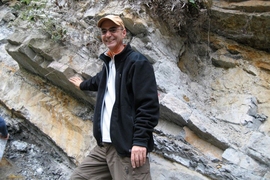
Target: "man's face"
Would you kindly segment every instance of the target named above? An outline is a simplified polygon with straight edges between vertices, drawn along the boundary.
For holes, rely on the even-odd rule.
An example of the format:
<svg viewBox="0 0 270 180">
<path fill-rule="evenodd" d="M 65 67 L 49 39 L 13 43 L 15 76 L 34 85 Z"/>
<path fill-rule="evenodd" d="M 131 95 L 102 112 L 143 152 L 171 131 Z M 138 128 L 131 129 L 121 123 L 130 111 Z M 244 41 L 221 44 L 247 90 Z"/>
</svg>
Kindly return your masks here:
<svg viewBox="0 0 270 180">
<path fill-rule="evenodd" d="M 110 20 L 106 20 L 102 23 L 101 27 L 102 39 L 103 42 L 111 51 L 116 52 L 123 44 L 123 39 L 125 38 L 126 34 L 126 30 L 119 26 L 114 23 L 114 22 Z"/>
</svg>

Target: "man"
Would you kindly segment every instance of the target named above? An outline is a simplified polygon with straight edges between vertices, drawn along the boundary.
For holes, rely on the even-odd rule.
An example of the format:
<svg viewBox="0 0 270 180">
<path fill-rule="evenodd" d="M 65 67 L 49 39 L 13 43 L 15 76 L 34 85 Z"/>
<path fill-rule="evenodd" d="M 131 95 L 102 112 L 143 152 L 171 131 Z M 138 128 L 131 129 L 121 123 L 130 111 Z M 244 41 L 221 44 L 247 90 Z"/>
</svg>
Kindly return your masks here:
<svg viewBox="0 0 270 180">
<path fill-rule="evenodd" d="M 132 179 L 151 179 L 149 161 L 147 153 L 152 151 L 154 145 L 152 132 L 158 122 L 159 114 L 159 106 L 156 83 L 153 68 L 145 56 L 139 53 L 134 51 L 129 44 L 124 44 L 123 41 L 127 33 L 121 17 L 109 15 L 99 19 L 98 26 L 101 30 L 101 37 L 108 50 L 100 55 L 100 59 L 104 61 L 104 65 L 101 71 L 96 76 L 84 81 L 77 77 L 70 78 L 70 81 L 82 90 L 98 91 L 94 115 L 94 121 L 93 130 L 97 145 L 84 160 L 74 171 L 70 179 L 113 179 L 117 180 Z"/>
</svg>

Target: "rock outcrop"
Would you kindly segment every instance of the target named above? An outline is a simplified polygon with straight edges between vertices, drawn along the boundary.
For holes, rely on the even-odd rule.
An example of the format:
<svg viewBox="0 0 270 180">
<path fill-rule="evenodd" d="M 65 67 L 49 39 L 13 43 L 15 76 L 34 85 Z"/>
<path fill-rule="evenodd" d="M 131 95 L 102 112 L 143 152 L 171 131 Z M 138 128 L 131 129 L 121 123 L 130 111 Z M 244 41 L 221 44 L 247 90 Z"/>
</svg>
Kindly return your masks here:
<svg viewBox="0 0 270 180">
<path fill-rule="evenodd" d="M 159 123 L 155 130 L 155 150 L 151 155 L 151 168 L 153 179 L 159 180 L 166 179 L 270 179 L 270 156 L 268 152 L 270 148 L 270 128 L 269 115 L 270 95 L 269 34 L 268 1 L 262 1 L 260 7 L 248 5 L 249 1 L 238 2 L 220 1 L 214 1 L 207 17 L 207 9 L 201 9 L 201 16 L 205 16 L 202 26 L 190 27 L 190 31 L 196 32 L 196 37 L 180 36 L 178 32 L 163 25 L 170 22 L 151 16 L 151 3 L 146 6 L 141 2 L 119 1 L 108 1 L 102 3 L 94 1 L 73 1 L 72 2 L 63 0 L 56 5 L 46 1 L 32 2 L 45 7 L 41 10 L 29 11 L 22 11 L 28 15 L 37 12 L 43 13 L 33 15 L 35 22 L 22 20 L 23 12 L 19 15 L 7 6 L 2 5 L 0 11 L 1 33 L 0 46 L 2 50 L 0 54 L 1 69 L 0 102 L 4 108 L 38 128 L 42 132 L 57 145 L 70 160 L 70 172 L 74 164 L 78 164 L 95 144 L 92 134 L 92 118 L 95 99 L 95 93 L 89 92 L 83 92 L 75 88 L 68 80 L 71 76 L 79 76 L 83 78 L 88 78 L 96 74 L 100 69 L 102 65 L 97 56 L 106 49 L 100 41 L 99 32 L 96 26 L 97 19 L 105 14 L 112 13 L 121 15 L 129 32 L 126 41 L 135 49 L 143 53 L 153 65 L 158 86 L 161 114 Z M 49 15 L 46 23 L 51 23 L 54 29 L 40 30 L 36 28 L 43 20 L 42 14 Z M 15 120 L 2 110 L 1 115 L 5 116 L 11 123 Z M 244 23 L 246 32 L 238 28 Z M 255 23 L 262 23 L 259 27 Z"/>
<path fill-rule="evenodd" d="M 225 37 L 247 45 L 257 49 L 259 49 L 270 52 L 270 34 L 270 17 L 270 2 L 262 0 L 255 1 L 251 0 L 240 1 L 242 2 L 234 1 L 214 1 L 213 6 L 211 9 L 210 16 L 211 21 L 210 23 L 211 31 Z M 208 28 L 209 26 L 205 27 Z"/>
</svg>

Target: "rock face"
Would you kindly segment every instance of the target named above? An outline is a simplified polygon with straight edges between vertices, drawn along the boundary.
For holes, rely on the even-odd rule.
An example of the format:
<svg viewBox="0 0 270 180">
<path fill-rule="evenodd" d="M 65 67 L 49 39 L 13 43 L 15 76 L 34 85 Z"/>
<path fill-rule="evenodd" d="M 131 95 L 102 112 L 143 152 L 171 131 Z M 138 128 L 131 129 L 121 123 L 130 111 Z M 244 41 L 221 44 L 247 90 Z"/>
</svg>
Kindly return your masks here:
<svg viewBox="0 0 270 180">
<path fill-rule="evenodd" d="M 210 18 L 211 20 L 210 25 L 211 31 L 228 38 L 255 48 L 270 52 L 270 34 L 270 17 L 270 1 L 257 1 L 247 0 L 242 2 L 232 1 L 214 1 L 214 5 L 211 9 L 211 13 Z"/>
<path fill-rule="evenodd" d="M 94 1 L 60 1 L 56 4 L 45 1 L 34 1 L 28 5 L 32 9 L 16 11 L 10 8 L 12 4 L 0 6 L 1 29 L 0 38 L 0 71 L 1 75 L 0 92 L 0 101 L 3 109 L 0 113 L 8 121 L 10 130 L 14 127 L 17 121 L 26 122 L 40 131 L 39 138 L 44 133 L 44 139 L 62 150 L 61 156 L 68 168 L 63 168 L 66 173 L 61 174 L 61 179 L 67 179 L 72 170 L 87 154 L 96 143 L 92 135 L 92 119 L 96 93 L 79 91 L 67 80 L 73 76 L 88 78 L 96 74 L 102 65 L 97 56 L 106 49 L 101 43 L 96 23 L 101 16 L 112 13 L 121 15 L 129 33 L 126 41 L 135 49 L 143 53 L 153 65 L 158 86 L 161 114 L 159 123 L 155 130 L 155 150 L 151 155 L 151 168 L 153 179 L 159 180 L 168 179 L 270 179 L 270 123 L 268 119 L 270 102 L 270 78 L 269 29 L 268 6 L 267 1 L 260 2 L 260 7 L 251 5 L 251 1 L 213 1 L 210 15 L 206 17 L 206 10 L 202 8 L 201 12 L 206 18 L 202 27 L 209 27 L 206 31 L 194 26 L 189 31 L 200 32 L 193 38 L 185 37 L 163 25 L 170 23 L 151 15 L 151 3 L 147 5 L 141 2 L 119 1 L 98 2 Z M 246 34 L 239 30 L 238 24 L 248 21 Z M 45 174 L 44 169 L 38 168 L 36 176 Z M 22 143 L 17 135 L 18 141 L 9 140 L 11 148 L 13 143 Z M 43 16 L 50 15 L 45 22 Z M 23 20 L 31 15 L 33 19 Z M 35 9 L 38 5 L 42 10 Z M 256 23 L 262 23 L 258 28 Z M 42 31 L 36 27 L 43 27 Z"/>
</svg>

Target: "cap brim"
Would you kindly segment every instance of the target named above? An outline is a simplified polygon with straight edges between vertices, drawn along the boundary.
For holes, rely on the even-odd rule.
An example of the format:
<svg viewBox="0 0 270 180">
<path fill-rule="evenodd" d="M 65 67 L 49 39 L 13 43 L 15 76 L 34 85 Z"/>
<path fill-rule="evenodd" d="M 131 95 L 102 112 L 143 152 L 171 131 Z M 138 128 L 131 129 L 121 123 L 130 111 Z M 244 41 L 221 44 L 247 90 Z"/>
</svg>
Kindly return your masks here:
<svg viewBox="0 0 270 180">
<path fill-rule="evenodd" d="M 124 24 L 122 20 L 119 16 L 109 15 L 106 16 L 102 18 L 98 21 L 97 26 L 100 28 L 101 27 L 103 22 L 107 20 L 109 20 L 115 23 L 115 24 L 124 28 Z"/>
</svg>

